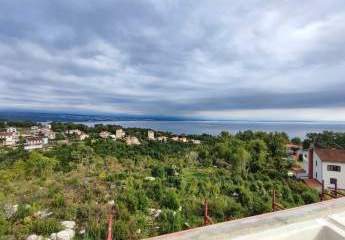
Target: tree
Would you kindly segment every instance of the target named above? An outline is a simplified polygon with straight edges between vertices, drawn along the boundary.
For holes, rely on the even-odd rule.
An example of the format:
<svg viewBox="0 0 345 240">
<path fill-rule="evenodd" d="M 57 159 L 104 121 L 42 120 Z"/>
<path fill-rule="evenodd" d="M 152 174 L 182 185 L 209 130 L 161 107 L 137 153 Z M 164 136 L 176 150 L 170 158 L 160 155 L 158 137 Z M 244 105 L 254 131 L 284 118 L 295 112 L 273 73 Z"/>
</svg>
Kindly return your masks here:
<svg viewBox="0 0 345 240">
<path fill-rule="evenodd" d="M 251 159 L 249 163 L 249 168 L 251 172 L 255 172 L 254 173 L 259 171 L 262 170 L 267 160 L 268 154 L 267 149 L 268 151 L 266 143 L 262 140 L 258 139 L 256 139 L 249 142 L 249 150 L 251 157 Z"/>
<path fill-rule="evenodd" d="M 301 145 L 302 143 L 302 142 L 301 138 L 297 137 L 295 137 L 291 139 L 291 143 L 292 143 L 296 145 Z"/>
<path fill-rule="evenodd" d="M 247 164 L 249 161 L 251 157 L 249 153 L 247 151 L 243 146 L 240 146 L 235 149 L 232 154 L 232 161 L 233 170 L 234 172 L 243 175 L 241 176 L 245 176 L 247 172 Z"/>
</svg>

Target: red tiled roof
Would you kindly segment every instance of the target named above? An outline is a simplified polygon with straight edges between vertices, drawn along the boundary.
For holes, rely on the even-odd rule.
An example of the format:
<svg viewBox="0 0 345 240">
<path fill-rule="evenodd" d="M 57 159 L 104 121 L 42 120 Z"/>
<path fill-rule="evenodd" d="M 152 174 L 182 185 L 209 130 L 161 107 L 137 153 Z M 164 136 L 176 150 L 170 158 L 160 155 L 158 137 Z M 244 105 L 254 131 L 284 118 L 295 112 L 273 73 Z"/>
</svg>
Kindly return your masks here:
<svg viewBox="0 0 345 240">
<path fill-rule="evenodd" d="M 334 162 L 345 163 L 345 150 L 335 149 L 315 149 L 315 152 L 319 157 L 321 161 L 330 162 Z"/>
<path fill-rule="evenodd" d="M 0 136 L 4 136 L 4 137 L 8 136 L 12 136 L 15 134 L 12 132 L 0 132 Z"/>
</svg>

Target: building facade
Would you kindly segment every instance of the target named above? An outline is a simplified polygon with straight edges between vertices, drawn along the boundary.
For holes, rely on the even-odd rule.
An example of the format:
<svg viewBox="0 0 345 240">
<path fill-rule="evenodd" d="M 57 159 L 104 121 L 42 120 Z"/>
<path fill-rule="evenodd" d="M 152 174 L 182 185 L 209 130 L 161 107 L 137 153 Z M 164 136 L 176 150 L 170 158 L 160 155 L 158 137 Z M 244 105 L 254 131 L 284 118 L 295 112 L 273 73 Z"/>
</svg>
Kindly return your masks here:
<svg viewBox="0 0 345 240">
<path fill-rule="evenodd" d="M 116 138 L 116 139 L 120 139 L 124 138 L 126 134 L 125 133 L 123 129 L 117 129 L 115 134 Z"/>
<path fill-rule="evenodd" d="M 0 132 L 0 139 L 2 143 L 2 145 L 7 146 L 15 146 L 18 140 L 18 136 L 17 136 L 16 132 Z"/>
<path fill-rule="evenodd" d="M 321 183 L 324 182 L 325 188 L 334 188 L 336 182 L 339 189 L 345 189 L 345 150 L 333 149 L 325 149 L 313 148 L 309 150 L 308 157 L 309 155 L 308 164 L 308 174 L 310 179 L 314 179 Z"/>
<path fill-rule="evenodd" d="M 148 140 L 155 140 L 155 135 L 154 131 L 150 130 L 148 132 Z"/>
<path fill-rule="evenodd" d="M 44 140 L 42 138 L 38 137 L 29 137 L 25 139 L 24 149 L 27 150 L 39 149 L 43 148 L 44 142 Z"/>
</svg>

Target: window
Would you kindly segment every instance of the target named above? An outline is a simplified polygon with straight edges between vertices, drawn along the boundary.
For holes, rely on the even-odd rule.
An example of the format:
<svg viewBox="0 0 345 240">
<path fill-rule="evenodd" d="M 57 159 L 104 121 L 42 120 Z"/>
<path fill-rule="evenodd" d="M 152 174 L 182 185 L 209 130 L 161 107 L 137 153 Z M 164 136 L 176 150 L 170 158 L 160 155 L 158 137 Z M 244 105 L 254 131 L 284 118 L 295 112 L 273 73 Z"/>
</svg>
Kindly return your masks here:
<svg viewBox="0 0 345 240">
<path fill-rule="evenodd" d="M 341 166 L 335 165 L 327 165 L 327 170 L 329 171 L 333 171 L 340 172 L 341 170 Z"/>
<path fill-rule="evenodd" d="M 317 161 L 314 162 L 316 162 L 315 164 L 317 167 Z"/>
<path fill-rule="evenodd" d="M 316 179 L 318 176 L 317 175 L 317 171 L 316 174 Z"/>
<path fill-rule="evenodd" d="M 330 178 L 330 184 L 336 184 L 337 180 L 336 178 Z"/>
</svg>

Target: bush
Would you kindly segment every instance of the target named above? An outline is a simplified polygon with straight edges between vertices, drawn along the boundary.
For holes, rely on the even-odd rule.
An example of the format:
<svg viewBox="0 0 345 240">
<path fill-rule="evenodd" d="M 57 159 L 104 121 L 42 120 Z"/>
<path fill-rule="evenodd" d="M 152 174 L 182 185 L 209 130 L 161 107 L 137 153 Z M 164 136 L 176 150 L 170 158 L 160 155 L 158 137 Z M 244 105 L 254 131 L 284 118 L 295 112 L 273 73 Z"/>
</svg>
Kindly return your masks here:
<svg viewBox="0 0 345 240">
<path fill-rule="evenodd" d="M 165 171 L 164 167 L 158 166 L 154 166 L 151 171 L 151 175 L 154 177 L 158 177 L 163 178 L 165 175 Z"/>
<path fill-rule="evenodd" d="M 319 198 L 317 194 L 309 190 L 303 193 L 302 194 L 302 198 L 305 204 L 309 204 L 314 203 L 319 201 Z"/>
<path fill-rule="evenodd" d="M 160 229 L 159 230 L 161 234 L 172 232 L 174 232 L 182 230 L 183 224 L 183 220 L 179 212 L 177 212 L 170 210 L 163 210 L 159 218 L 160 225 Z"/>
<path fill-rule="evenodd" d="M 106 230 L 107 226 L 106 222 L 100 222 L 93 219 L 88 223 L 87 227 L 87 231 L 85 235 L 86 238 L 89 239 L 97 240 L 100 239 L 105 239 L 106 234 Z"/>
<path fill-rule="evenodd" d="M 167 192 L 166 192 L 164 197 L 163 198 L 161 203 L 163 207 L 165 207 L 173 210 L 177 210 L 180 206 L 180 202 L 177 195 L 174 191 L 169 191 Z"/>
<path fill-rule="evenodd" d="M 10 228 L 10 223 L 6 220 L 4 216 L 1 215 L 1 212 L 0 214 L 0 239 L 2 239 L 1 237 L 5 235 L 6 235 Z"/>
<path fill-rule="evenodd" d="M 32 213 L 33 215 L 33 210 L 30 205 L 26 204 L 20 204 L 18 207 L 17 211 L 15 215 L 15 218 L 18 220 L 22 220 L 26 217 L 31 215 Z"/>
<path fill-rule="evenodd" d="M 121 220 L 118 221 L 117 220 L 114 226 L 113 225 L 114 239 L 119 240 L 124 240 L 131 239 L 130 236 L 131 234 L 127 223 Z"/>
<path fill-rule="evenodd" d="M 44 176 L 51 172 L 57 164 L 57 161 L 53 158 L 46 157 L 39 153 L 35 151 L 34 151 L 30 153 L 29 157 L 25 163 L 26 168 L 27 172 L 28 172 L 32 175 Z"/>
<path fill-rule="evenodd" d="M 51 204 L 52 204 L 53 207 L 60 208 L 65 206 L 65 200 L 63 194 L 56 194 L 53 199 Z"/>
<path fill-rule="evenodd" d="M 48 236 L 49 235 L 52 233 L 60 231 L 62 228 L 61 224 L 55 219 L 40 219 L 42 220 L 37 220 L 32 223 L 30 227 L 30 232 L 40 235 Z"/>
</svg>

